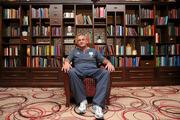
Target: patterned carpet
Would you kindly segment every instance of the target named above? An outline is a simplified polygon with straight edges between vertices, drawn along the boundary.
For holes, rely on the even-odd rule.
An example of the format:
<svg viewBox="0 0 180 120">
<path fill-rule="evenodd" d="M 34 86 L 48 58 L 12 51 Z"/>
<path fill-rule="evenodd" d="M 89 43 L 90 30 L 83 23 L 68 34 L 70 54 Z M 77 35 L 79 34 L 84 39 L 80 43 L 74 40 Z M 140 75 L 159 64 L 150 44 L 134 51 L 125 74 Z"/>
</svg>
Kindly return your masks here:
<svg viewBox="0 0 180 120">
<path fill-rule="evenodd" d="M 65 107 L 65 103 L 64 88 L 0 88 L 0 120 L 95 120 L 94 116 L 92 112 L 92 106 L 93 105 L 89 104 L 86 114 L 82 115 L 77 114 L 77 107 L 73 103 L 69 108 Z M 180 120 L 180 86 L 169 86 L 159 87 L 134 87 L 112 88 L 110 99 L 111 103 L 104 111 L 105 115 L 105 120 Z"/>
</svg>

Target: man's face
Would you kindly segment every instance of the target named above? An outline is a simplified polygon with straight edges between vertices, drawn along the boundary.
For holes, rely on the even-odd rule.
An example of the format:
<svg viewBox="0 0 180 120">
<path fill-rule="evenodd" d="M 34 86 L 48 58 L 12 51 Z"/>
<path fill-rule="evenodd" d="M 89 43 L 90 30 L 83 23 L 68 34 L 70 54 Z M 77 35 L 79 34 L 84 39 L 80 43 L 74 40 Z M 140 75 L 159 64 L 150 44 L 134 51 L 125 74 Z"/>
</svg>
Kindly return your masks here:
<svg viewBox="0 0 180 120">
<path fill-rule="evenodd" d="M 79 35 L 76 43 L 78 47 L 83 48 L 87 46 L 88 42 L 85 36 L 81 35 L 80 36 Z"/>
</svg>

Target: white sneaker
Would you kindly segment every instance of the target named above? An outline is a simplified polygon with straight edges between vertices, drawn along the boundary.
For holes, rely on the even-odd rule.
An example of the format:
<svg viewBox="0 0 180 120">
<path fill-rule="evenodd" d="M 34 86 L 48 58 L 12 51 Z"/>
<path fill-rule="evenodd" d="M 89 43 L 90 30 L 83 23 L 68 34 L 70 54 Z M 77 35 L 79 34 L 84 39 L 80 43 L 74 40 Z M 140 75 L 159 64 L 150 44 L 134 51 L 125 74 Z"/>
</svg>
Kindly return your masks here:
<svg viewBox="0 0 180 120">
<path fill-rule="evenodd" d="M 80 104 L 78 108 L 80 114 L 84 114 L 86 111 L 86 106 L 88 102 L 86 101 L 88 100 L 83 100 Z"/>
<path fill-rule="evenodd" d="M 103 119 L 104 117 L 104 113 L 102 111 L 102 107 L 101 107 L 97 105 L 93 105 L 93 111 L 95 115 L 96 118 L 99 119 Z"/>
</svg>

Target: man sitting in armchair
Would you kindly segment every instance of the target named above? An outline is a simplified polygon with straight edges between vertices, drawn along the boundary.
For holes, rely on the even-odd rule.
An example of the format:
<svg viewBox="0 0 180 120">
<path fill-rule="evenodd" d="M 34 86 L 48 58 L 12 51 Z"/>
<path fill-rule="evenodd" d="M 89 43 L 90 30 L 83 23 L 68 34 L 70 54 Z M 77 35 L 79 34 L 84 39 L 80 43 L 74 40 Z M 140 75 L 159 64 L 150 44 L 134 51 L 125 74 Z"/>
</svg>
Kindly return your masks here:
<svg viewBox="0 0 180 120">
<path fill-rule="evenodd" d="M 112 72 L 116 69 L 114 67 L 109 60 L 108 60 L 93 48 L 89 48 L 88 45 L 88 40 L 87 40 L 85 35 L 81 34 L 78 34 L 75 39 L 76 48 L 73 49 L 65 60 L 63 65 L 62 70 L 67 73 L 70 79 L 70 84 L 71 90 L 75 99 L 76 103 L 80 105 L 79 106 L 78 109 L 81 114 L 84 114 L 86 112 L 87 102 L 85 88 L 84 90 L 83 78 L 90 76 L 96 80 L 96 92 L 92 102 L 93 106 L 93 110 L 96 118 L 103 118 L 104 116 L 102 109 L 104 108 L 105 104 L 105 100 L 109 89 L 110 77 L 110 72 Z M 97 67 L 97 63 L 99 63 L 99 62 L 103 63 L 105 65 L 105 69 L 99 68 Z M 74 67 L 71 66 L 71 62 L 73 62 Z"/>
</svg>

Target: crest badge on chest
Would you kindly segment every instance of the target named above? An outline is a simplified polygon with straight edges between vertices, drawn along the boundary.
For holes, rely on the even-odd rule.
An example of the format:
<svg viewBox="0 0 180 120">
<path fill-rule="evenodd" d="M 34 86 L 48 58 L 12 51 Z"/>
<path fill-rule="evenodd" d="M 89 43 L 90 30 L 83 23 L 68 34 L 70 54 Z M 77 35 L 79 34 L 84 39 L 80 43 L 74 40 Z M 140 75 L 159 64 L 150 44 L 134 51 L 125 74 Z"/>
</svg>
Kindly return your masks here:
<svg viewBox="0 0 180 120">
<path fill-rule="evenodd" d="M 78 55 L 81 53 L 79 52 L 75 53 Z"/>
<path fill-rule="evenodd" d="M 89 52 L 89 56 L 92 57 L 93 57 L 93 52 Z"/>
</svg>

